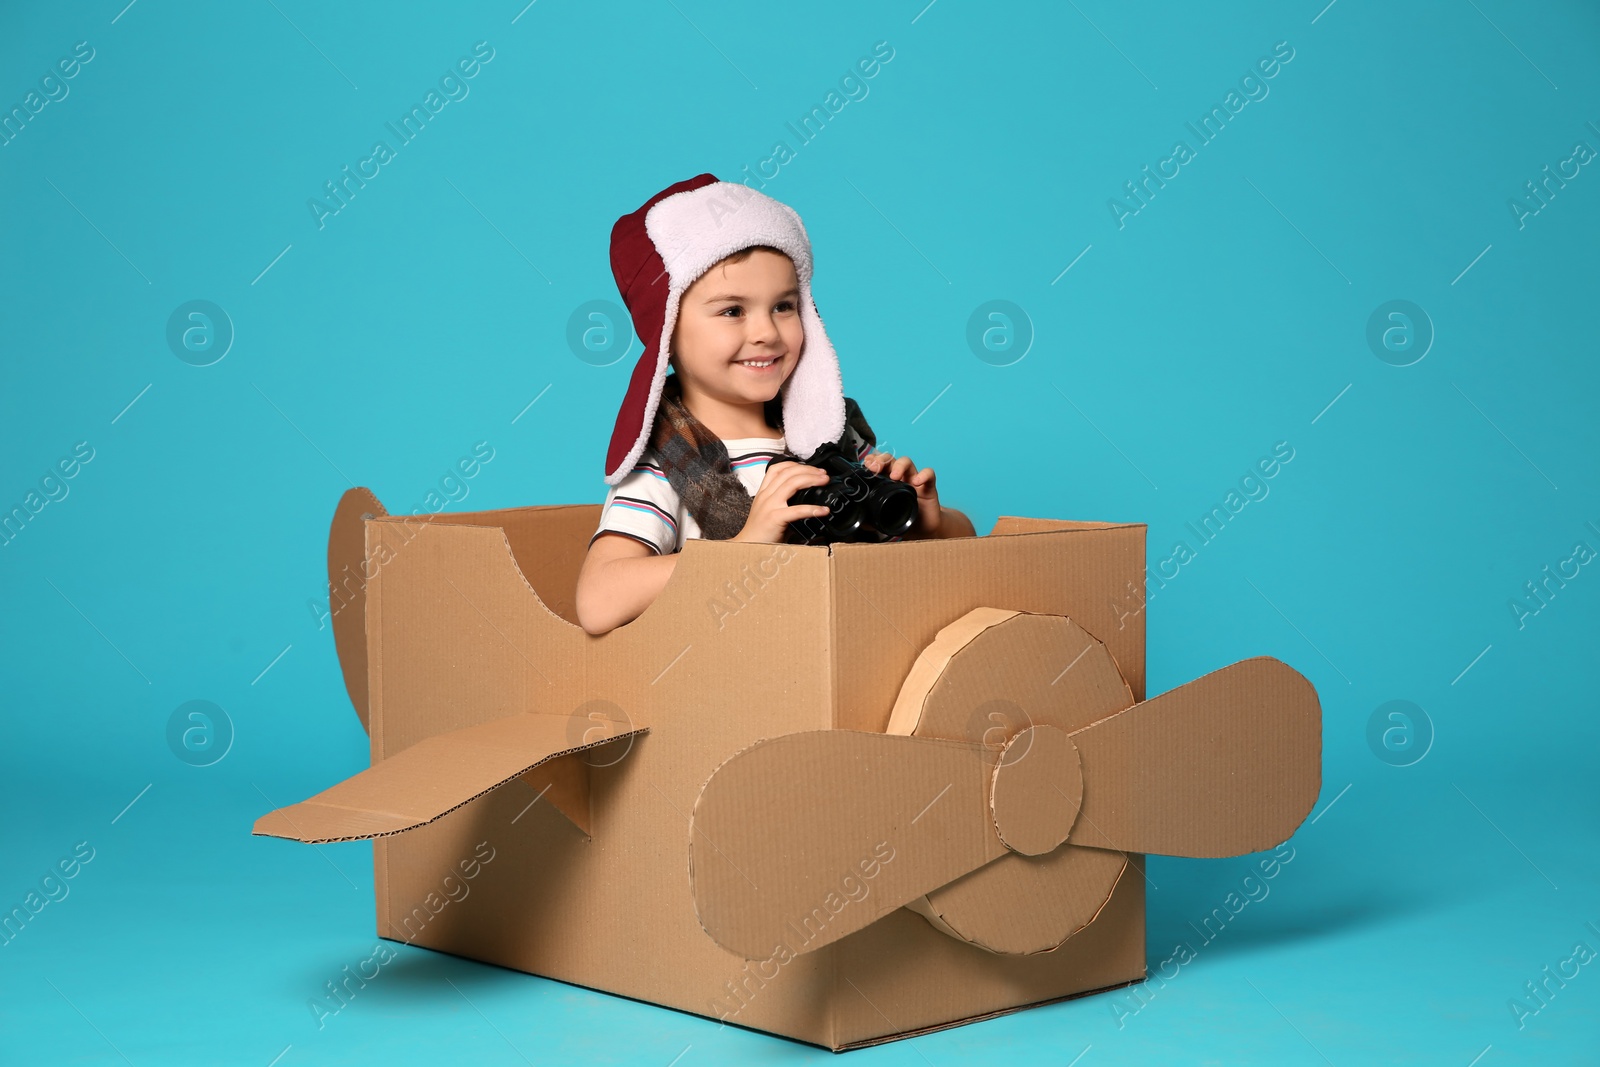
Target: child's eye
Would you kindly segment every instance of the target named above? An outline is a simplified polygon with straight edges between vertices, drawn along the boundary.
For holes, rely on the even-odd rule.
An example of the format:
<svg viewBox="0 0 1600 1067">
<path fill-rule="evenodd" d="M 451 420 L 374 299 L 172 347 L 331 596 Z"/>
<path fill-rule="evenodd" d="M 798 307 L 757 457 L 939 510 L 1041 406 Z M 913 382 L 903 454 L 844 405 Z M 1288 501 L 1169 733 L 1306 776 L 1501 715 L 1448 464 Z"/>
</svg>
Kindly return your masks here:
<svg viewBox="0 0 1600 1067">
<path fill-rule="evenodd" d="M 775 305 L 775 310 L 786 311 L 791 311 L 795 310 L 795 302 L 791 300 L 784 300 Z"/>
<path fill-rule="evenodd" d="M 733 311 L 735 318 L 742 312 L 742 308 L 736 304 L 723 310 L 719 315 L 726 315 Z"/>
</svg>

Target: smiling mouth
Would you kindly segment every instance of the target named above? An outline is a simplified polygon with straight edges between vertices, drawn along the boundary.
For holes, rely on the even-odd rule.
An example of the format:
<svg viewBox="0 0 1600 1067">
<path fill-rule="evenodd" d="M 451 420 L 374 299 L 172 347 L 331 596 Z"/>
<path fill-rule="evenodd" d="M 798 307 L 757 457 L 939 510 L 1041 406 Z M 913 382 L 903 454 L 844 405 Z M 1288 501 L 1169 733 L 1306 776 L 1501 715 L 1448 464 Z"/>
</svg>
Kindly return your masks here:
<svg viewBox="0 0 1600 1067">
<path fill-rule="evenodd" d="M 754 370 L 764 370 L 772 368 L 781 362 L 781 357 L 776 357 L 765 360 L 756 360 L 736 361 L 736 365 Z"/>
</svg>

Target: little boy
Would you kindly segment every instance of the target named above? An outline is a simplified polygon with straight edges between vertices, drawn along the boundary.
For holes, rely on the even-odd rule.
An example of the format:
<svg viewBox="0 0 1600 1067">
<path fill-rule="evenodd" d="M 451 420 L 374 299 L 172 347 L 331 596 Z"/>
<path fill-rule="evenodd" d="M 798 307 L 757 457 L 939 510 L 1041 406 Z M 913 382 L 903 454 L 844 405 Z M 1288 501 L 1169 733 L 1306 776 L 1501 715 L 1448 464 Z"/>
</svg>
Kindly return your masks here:
<svg viewBox="0 0 1600 1067">
<path fill-rule="evenodd" d="M 913 485 L 918 495 L 918 518 L 907 539 L 976 535 L 966 515 L 939 504 L 933 468 L 918 469 L 909 458 L 871 450 L 877 441 L 854 401 L 843 396 L 839 363 L 811 298 L 811 243 L 794 210 L 745 186 L 703 174 L 666 188 L 614 225 L 611 237 L 612 271 L 645 349 L 635 368 L 610 441 L 605 480 L 611 487 L 578 580 L 576 610 L 583 629 L 597 636 L 639 617 L 666 585 L 686 538 L 782 543 L 792 521 L 828 513 L 826 506 L 787 503 L 803 487 L 827 484 L 825 471 L 799 461 L 825 443 L 838 442 L 871 470 Z"/>
</svg>

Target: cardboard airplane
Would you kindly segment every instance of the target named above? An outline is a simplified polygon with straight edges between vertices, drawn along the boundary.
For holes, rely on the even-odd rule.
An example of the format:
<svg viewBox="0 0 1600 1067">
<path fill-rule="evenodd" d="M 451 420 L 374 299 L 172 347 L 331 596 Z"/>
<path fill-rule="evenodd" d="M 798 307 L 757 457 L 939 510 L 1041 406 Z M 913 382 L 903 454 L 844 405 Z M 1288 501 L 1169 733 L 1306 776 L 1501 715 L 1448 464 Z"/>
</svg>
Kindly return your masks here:
<svg viewBox="0 0 1600 1067">
<path fill-rule="evenodd" d="M 262 815 L 253 833 L 312 843 L 372 838 L 379 935 L 720 1019 L 842 1051 L 1144 979 L 1144 854 L 1222 858 L 1270 848 L 1288 839 L 1320 791 L 1321 715 L 1313 685 L 1276 658 L 1247 658 L 1148 700 L 1144 697 L 1144 525 L 1002 517 L 987 536 L 871 545 L 793 546 L 689 539 L 661 596 L 635 621 L 596 638 L 575 624 L 575 580 L 601 512 L 596 504 L 392 517 L 366 488 L 348 491 L 331 522 L 328 558 L 334 634 L 349 696 L 371 738 L 371 767 L 303 802 Z"/>
</svg>

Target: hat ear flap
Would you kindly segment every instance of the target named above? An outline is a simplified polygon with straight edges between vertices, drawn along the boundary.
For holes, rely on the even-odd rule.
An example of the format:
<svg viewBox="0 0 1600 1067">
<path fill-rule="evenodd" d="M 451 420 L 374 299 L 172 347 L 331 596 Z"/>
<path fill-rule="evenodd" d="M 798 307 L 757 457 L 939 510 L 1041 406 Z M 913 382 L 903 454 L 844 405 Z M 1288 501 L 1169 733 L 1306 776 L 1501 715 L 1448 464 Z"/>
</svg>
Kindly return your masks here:
<svg viewBox="0 0 1600 1067">
<path fill-rule="evenodd" d="M 798 455 L 809 456 L 822 444 L 839 440 L 845 426 L 845 415 L 841 373 L 836 355 L 813 301 L 808 277 L 801 280 L 801 318 L 805 339 L 802 356 L 783 388 L 785 432 L 788 447 Z"/>
</svg>

